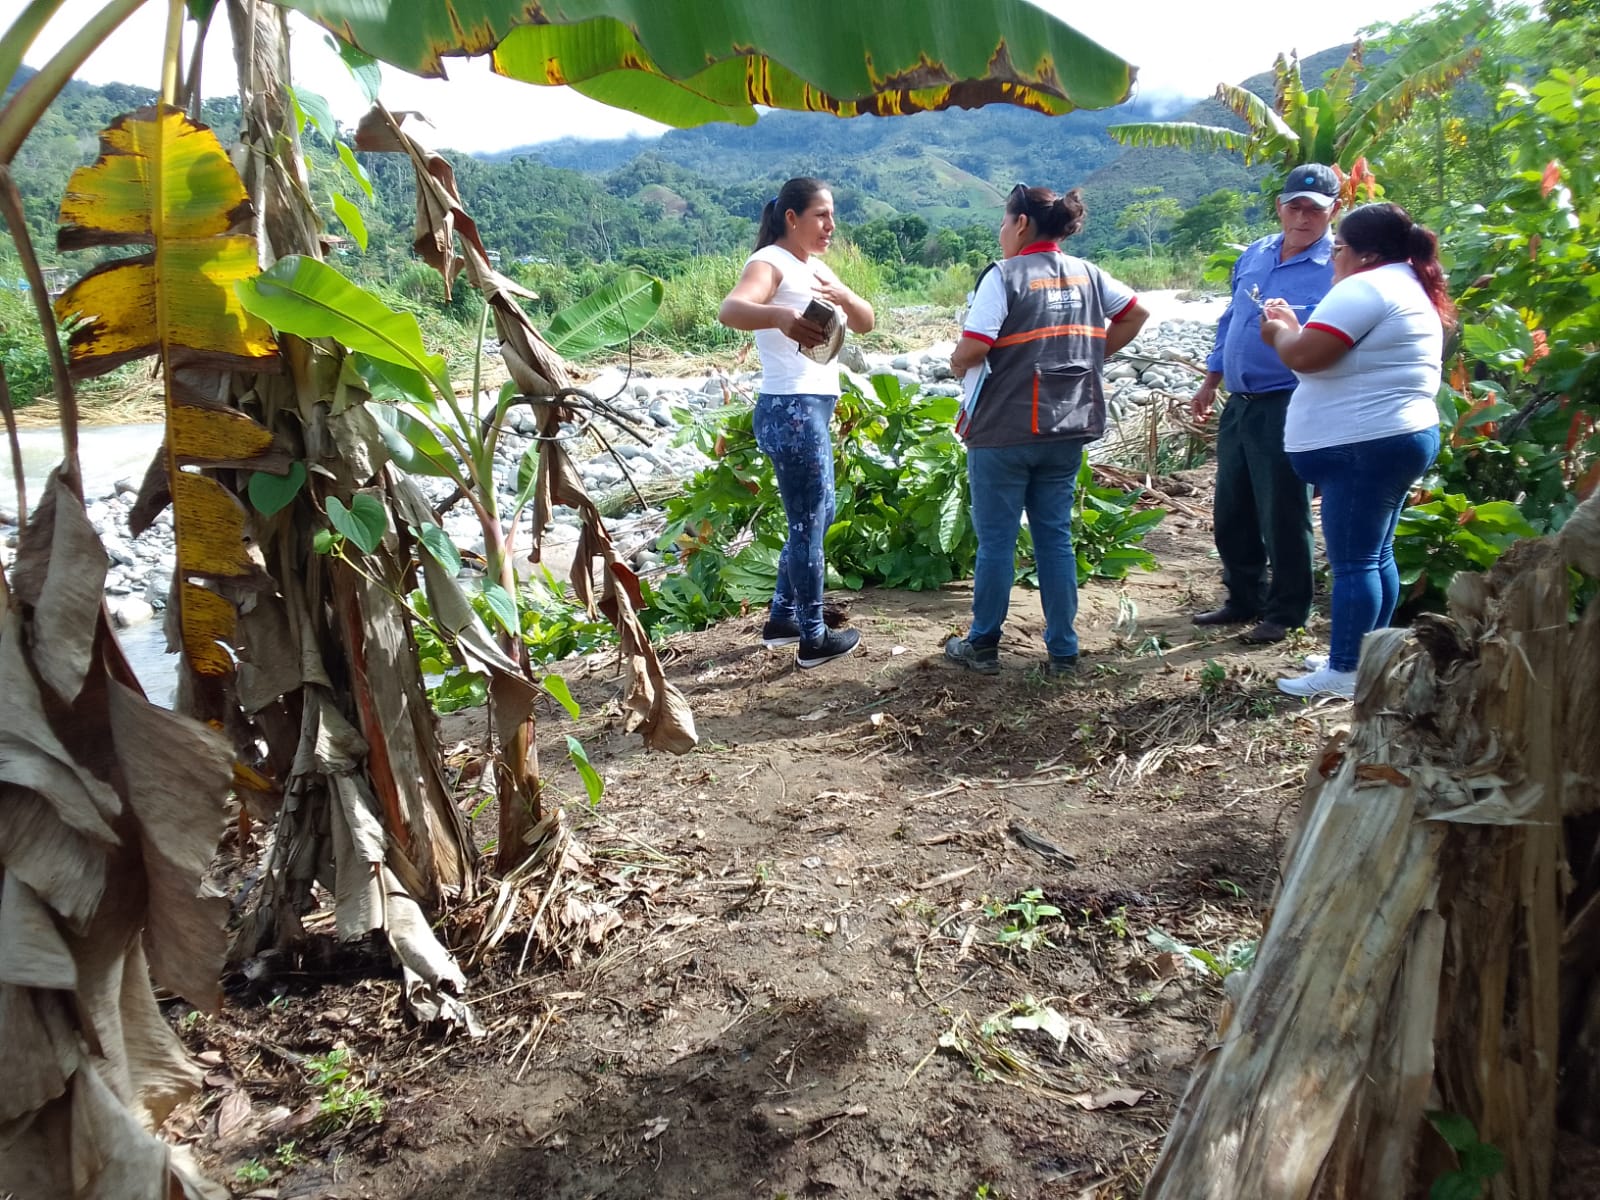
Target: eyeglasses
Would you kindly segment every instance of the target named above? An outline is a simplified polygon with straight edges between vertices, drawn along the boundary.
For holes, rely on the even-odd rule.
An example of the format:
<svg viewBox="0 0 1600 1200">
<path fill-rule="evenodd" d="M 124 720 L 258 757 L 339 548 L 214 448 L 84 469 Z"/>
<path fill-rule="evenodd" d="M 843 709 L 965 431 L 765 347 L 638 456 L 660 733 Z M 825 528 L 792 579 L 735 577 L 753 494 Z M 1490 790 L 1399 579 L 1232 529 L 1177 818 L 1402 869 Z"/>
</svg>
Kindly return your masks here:
<svg viewBox="0 0 1600 1200">
<path fill-rule="evenodd" d="M 1332 253 L 1337 254 L 1350 249 L 1349 245 L 1346 243 L 1335 241 L 1332 248 Z"/>
<path fill-rule="evenodd" d="M 1025 183 L 1017 182 L 1008 197 L 1006 207 L 1007 211 L 1012 210 L 1013 202 L 1020 211 L 1020 215 L 1029 215 L 1028 187 Z"/>
</svg>

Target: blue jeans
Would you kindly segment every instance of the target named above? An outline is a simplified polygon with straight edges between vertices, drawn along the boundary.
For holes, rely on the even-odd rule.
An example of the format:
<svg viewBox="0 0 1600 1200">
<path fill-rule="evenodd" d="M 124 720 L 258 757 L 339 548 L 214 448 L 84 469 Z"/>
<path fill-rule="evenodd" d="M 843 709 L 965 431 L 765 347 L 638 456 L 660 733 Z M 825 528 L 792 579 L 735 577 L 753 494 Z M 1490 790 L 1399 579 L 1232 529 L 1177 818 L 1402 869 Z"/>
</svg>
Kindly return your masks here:
<svg viewBox="0 0 1600 1200">
<path fill-rule="evenodd" d="M 777 581 L 770 612 L 773 621 L 796 623 L 804 642 L 813 644 L 823 639 L 824 545 L 824 537 L 834 518 L 835 501 L 833 459 L 830 425 L 838 397 L 821 395 L 759 394 L 753 412 L 753 428 L 758 446 L 772 462 L 788 526 L 788 536 L 779 559 Z"/>
<path fill-rule="evenodd" d="M 1071 539 L 1071 522 L 1076 479 L 1085 443 L 1074 440 L 1049 440 L 1007 447 L 967 449 L 972 519 L 978 542 L 973 588 L 973 616 L 967 639 L 976 648 L 997 645 L 1008 608 L 1015 575 L 1016 545 L 1023 511 L 1028 515 L 1045 618 L 1045 642 L 1052 657 L 1076 657 L 1079 647 L 1074 625 L 1077 608 L 1076 561 Z"/>
<path fill-rule="evenodd" d="M 1393 554 L 1394 533 L 1408 493 L 1433 462 L 1441 443 L 1437 427 L 1419 432 L 1288 454 L 1294 469 L 1303 479 L 1322 490 L 1321 517 L 1327 554 L 1333 573 L 1329 666 L 1338 671 L 1354 671 L 1358 665 L 1362 638 L 1368 633 L 1391 622 L 1399 598 L 1400 580 Z"/>
</svg>

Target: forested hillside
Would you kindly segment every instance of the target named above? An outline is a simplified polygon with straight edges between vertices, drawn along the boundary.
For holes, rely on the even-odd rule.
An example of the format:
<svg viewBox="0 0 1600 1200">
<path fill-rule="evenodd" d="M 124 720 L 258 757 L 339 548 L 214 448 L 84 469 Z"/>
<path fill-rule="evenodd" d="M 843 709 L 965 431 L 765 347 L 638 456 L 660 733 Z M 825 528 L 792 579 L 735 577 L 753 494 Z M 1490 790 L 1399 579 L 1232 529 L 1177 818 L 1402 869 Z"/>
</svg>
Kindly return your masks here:
<svg viewBox="0 0 1600 1200">
<path fill-rule="evenodd" d="M 747 242 L 760 205 L 787 176 L 811 172 L 831 181 L 846 226 L 876 225 L 906 241 L 905 230 L 990 228 L 1005 193 L 1016 180 L 1086 188 L 1094 218 L 1082 244 L 1093 250 L 1131 243 L 1135 235 L 1117 228 L 1115 218 L 1134 188 L 1153 186 L 1186 205 L 1221 187 L 1255 190 L 1249 173 L 1233 158 L 1166 151 L 1125 151 L 1104 133 L 1108 124 L 1170 116 L 1138 101 L 1114 110 L 1051 118 L 1009 107 L 922 114 L 893 120 L 841 121 L 824 114 L 771 113 L 751 127 L 720 125 L 669 132 L 658 139 L 567 140 L 486 156 L 452 155 L 463 194 L 488 243 L 512 261 L 632 261 L 665 274 L 689 257 L 736 251 Z M 120 84 L 98 87 L 74 82 L 62 95 L 20 154 L 16 168 L 39 248 L 50 251 L 54 210 L 72 168 L 92 159 L 99 129 L 116 114 L 155 98 L 149 89 Z M 362 155 L 376 194 L 362 205 L 375 254 L 402 253 L 407 245 L 412 203 L 409 171 L 398 161 Z M 237 127 L 237 101 L 228 96 L 207 102 L 205 115 L 227 142 Z M 309 130 L 314 175 L 321 164 L 334 177 L 330 148 Z M 1220 122 L 1227 115 L 1210 101 L 1177 117 Z M 1342 52 L 1329 51 L 1312 62 L 1334 64 Z M 1269 75 L 1248 82 L 1259 90 L 1270 86 Z M 926 265 L 941 266 L 936 247 Z"/>
</svg>

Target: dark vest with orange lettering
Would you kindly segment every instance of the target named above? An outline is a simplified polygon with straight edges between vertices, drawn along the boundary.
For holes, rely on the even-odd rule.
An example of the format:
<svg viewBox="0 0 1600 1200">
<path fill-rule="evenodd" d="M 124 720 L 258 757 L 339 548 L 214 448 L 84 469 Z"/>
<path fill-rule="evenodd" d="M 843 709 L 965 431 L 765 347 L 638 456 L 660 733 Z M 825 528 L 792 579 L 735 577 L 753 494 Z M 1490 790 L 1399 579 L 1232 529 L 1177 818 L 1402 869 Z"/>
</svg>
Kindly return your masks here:
<svg viewBox="0 0 1600 1200">
<path fill-rule="evenodd" d="M 982 386 L 979 403 L 961 433 L 969 446 L 990 448 L 1030 443 L 1043 439 L 1092 441 L 1105 433 L 1106 411 L 1102 375 L 1107 324 L 1096 267 L 1079 258 L 1056 251 L 1027 253 L 992 263 L 986 270 L 999 271 L 1007 294 L 1008 313 L 986 358 L 990 374 Z"/>
</svg>

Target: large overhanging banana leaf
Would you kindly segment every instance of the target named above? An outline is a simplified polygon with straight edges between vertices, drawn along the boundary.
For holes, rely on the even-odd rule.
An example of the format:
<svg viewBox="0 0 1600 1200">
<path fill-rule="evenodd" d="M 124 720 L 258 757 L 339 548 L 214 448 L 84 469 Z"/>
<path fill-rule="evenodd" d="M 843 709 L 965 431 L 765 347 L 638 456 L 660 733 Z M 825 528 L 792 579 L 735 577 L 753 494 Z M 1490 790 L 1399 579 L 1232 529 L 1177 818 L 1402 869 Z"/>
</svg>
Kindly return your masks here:
<svg viewBox="0 0 1600 1200">
<path fill-rule="evenodd" d="M 417 74 L 443 75 L 442 56 L 493 53 L 497 72 L 544 85 L 566 84 L 604 102 L 680 126 L 716 120 L 754 121 L 757 106 L 836 113 L 892 115 L 926 110 L 1008 103 L 1052 114 L 1115 105 L 1128 98 L 1135 71 L 1125 61 L 1024 0 L 924 0 L 915 7 L 855 0 L 817 0 L 801 8 L 764 0 L 553 0 L 535 6 L 521 0 L 277 0 L 306 14 L 368 54 Z"/>
<path fill-rule="evenodd" d="M 84 318 L 70 338 L 70 369 L 75 378 L 96 376 L 125 361 L 160 353 L 167 395 L 166 481 L 173 503 L 179 577 L 174 592 L 185 654 L 196 673 L 217 678 L 231 673 L 236 611 L 228 600 L 195 580 L 245 580 L 259 574 L 247 551 L 243 508 L 218 482 L 184 467 L 225 464 L 283 472 L 289 463 L 272 449 L 272 434 L 242 413 L 216 405 L 196 385 L 205 372 L 238 369 L 260 371 L 276 365 L 276 348 L 266 324 L 243 311 L 233 285 L 258 273 L 255 240 L 236 229 L 247 223 L 252 209 L 236 170 L 212 131 L 190 121 L 177 109 L 161 104 L 119 117 L 102 135 L 100 158 L 72 174 L 63 203 L 58 243 L 62 249 L 149 244 L 149 252 L 105 263 L 74 284 L 55 304 L 61 318 Z"/>
</svg>

